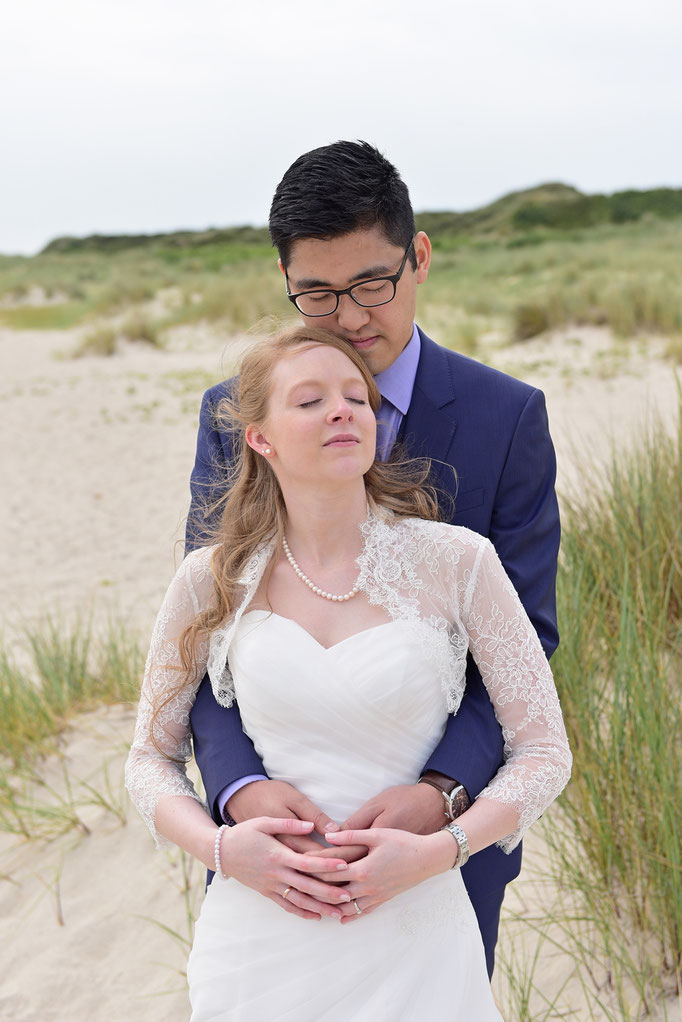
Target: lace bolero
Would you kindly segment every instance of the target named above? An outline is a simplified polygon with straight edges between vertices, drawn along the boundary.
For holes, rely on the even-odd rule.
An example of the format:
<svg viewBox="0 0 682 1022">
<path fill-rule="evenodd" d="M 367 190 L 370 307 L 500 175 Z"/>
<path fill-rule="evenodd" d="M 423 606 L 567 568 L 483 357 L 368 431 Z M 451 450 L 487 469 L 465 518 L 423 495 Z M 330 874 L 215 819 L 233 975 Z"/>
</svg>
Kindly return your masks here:
<svg viewBox="0 0 682 1022">
<path fill-rule="evenodd" d="M 383 607 L 391 619 L 403 621 L 438 674 L 451 713 L 457 712 L 464 692 L 467 651 L 471 649 L 503 732 L 505 763 L 478 798 L 493 799 L 515 807 L 520 818 L 515 832 L 498 843 L 508 853 L 517 845 L 525 831 L 547 808 L 565 786 L 570 776 L 571 756 L 552 674 L 536 633 L 490 541 L 465 528 L 415 519 L 401 519 L 381 510 L 373 510 L 362 526 L 366 546 L 358 561 L 358 585 L 372 604 Z M 183 629 L 214 595 L 210 559 L 214 548 L 202 548 L 188 555 L 172 582 L 157 619 L 148 656 L 134 740 L 126 767 L 126 783 L 134 803 L 154 834 L 155 805 L 163 794 L 198 797 L 183 768 L 190 755 L 189 710 L 206 667 L 218 703 L 229 707 L 236 697 L 229 665 L 229 649 L 240 618 L 251 602 L 275 546 L 273 541 L 254 552 L 241 577 L 244 593 L 234 614 L 197 653 L 198 672 L 189 685 L 171 697 L 158 718 L 154 734 L 158 750 L 151 738 L 152 700 L 177 686 L 179 658 L 177 644 Z"/>
</svg>

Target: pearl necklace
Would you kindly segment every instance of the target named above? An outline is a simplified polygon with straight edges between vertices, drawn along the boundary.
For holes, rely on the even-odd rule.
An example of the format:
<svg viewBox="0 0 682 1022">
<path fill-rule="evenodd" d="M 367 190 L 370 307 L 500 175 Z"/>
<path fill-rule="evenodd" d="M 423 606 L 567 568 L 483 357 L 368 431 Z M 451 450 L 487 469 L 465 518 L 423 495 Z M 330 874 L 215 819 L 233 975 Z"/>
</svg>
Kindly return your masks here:
<svg viewBox="0 0 682 1022">
<path fill-rule="evenodd" d="M 285 535 L 283 535 L 282 540 L 283 547 L 287 560 L 298 577 L 310 588 L 312 592 L 318 595 L 322 598 L 335 602 L 341 602 L 350 600 L 358 593 L 359 589 L 357 582 L 349 592 L 343 595 L 334 595 L 323 590 L 319 587 L 307 576 L 303 572 L 294 558 L 291 552 Z"/>
</svg>

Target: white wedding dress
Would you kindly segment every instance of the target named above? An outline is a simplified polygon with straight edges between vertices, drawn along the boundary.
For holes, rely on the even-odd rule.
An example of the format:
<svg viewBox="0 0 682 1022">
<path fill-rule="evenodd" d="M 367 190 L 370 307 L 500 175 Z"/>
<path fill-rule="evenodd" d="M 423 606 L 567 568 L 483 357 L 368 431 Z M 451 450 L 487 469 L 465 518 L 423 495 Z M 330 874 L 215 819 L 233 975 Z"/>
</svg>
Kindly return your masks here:
<svg viewBox="0 0 682 1022">
<path fill-rule="evenodd" d="M 392 1022 L 429 1019 L 500 1020 L 490 990 L 479 929 L 459 871 L 450 871 L 409 890 L 363 918 L 346 925 L 324 918 L 319 922 L 297 918 L 234 880 L 212 880 L 197 924 L 188 969 L 193 1021 L 274 1022 Z M 446 701 L 437 677 L 399 621 L 376 626 L 325 649 L 295 622 L 263 610 L 244 614 L 229 655 L 243 725 L 252 739 L 270 777 L 289 781 L 336 821 L 344 820 L 368 799 L 391 785 L 413 783 L 441 737 L 447 718 Z"/>
<path fill-rule="evenodd" d="M 337 822 L 346 818 L 369 798 L 392 785 L 414 783 L 443 733 L 448 713 L 456 712 L 464 690 L 467 649 L 472 651 L 502 727 L 506 763 L 478 798 L 497 800 L 518 810 L 518 827 L 499 844 L 509 852 L 564 787 L 570 774 L 571 758 L 553 679 L 536 634 L 489 541 L 463 528 L 392 516 L 373 509 L 362 527 L 366 545 L 358 562 L 358 586 L 373 606 L 383 607 L 387 620 L 325 649 L 292 619 L 250 607 L 275 545 L 270 543 L 257 550 L 243 569 L 241 599 L 230 617 L 196 652 L 196 671 L 191 683 L 178 691 L 178 640 L 187 624 L 212 600 L 211 549 L 198 550 L 185 559 L 169 589 L 156 623 L 147 662 L 134 741 L 125 771 L 130 795 L 155 836 L 155 809 L 162 795 L 198 796 L 185 774 L 183 761 L 191 755 L 189 711 L 204 670 L 208 670 L 217 701 L 227 707 L 237 698 L 244 724 L 270 776 L 293 784 Z M 419 1022 L 425 1019 L 486 1022 L 500 1018 L 490 992 L 479 929 L 458 870 L 431 878 L 349 924 L 300 919 L 232 879 L 212 881 L 198 922 L 188 968 L 193 1022 Z M 164 708 L 153 724 L 151 707 L 162 699 Z"/>
</svg>

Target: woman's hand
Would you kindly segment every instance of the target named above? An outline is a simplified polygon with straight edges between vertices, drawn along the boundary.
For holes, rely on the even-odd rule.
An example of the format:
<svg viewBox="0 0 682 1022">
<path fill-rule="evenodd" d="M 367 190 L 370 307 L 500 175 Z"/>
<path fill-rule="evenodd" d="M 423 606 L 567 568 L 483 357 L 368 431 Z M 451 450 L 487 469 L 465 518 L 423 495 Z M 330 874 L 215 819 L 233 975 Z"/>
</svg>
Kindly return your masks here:
<svg viewBox="0 0 682 1022">
<path fill-rule="evenodd" d="M 270 899 L 288 912 L 309 919 L 320 919 L 323 914 L 338 919 L 343 915 L 339 906 L 350 901 L 350 895 L 343 889 L 315 878 L 309 874 L 327 875 L 330 881 L 341 879 L 340 873 L 346 874 L 349 867 L 342 857 L 327 857 L 309 852 L 302 854 L 294 851 L 278 840 L 278 835 L 300 836 L 310 834 L 314 827 L 313 822 L 290 818 L 259 817 L 238 824 L 223 832 L 221 844 L 221 863 L 224 873 Z"/>
<path fill-rule="evenodd" d="M 354 905 L 344 905 L 342 922 L 346 923 L 367 914 L 396 895 L 435 875 L 452 867 L 457 853 L 457 846 L 450 834 L 443 832 L 427 835 L 417 835 L 401 830 L 375 828 L 368 830 L 348 830 L 327 835 L 327 841 L 335 847 L 361 844 L 367 847 L 368 853 L 365 857 L 349 865 L 344 876 L 347 883 L 344 889 L 360 911 L 356 911 Z"/>
</svg>

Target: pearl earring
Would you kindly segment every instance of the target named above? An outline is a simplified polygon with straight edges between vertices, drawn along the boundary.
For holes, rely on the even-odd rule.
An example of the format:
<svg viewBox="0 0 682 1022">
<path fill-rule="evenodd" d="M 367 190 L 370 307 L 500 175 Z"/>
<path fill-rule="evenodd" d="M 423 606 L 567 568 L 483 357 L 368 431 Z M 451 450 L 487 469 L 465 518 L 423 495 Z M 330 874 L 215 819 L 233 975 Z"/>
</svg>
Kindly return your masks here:
<svg viewBox="0 0 682 1022">
<path fill-rule="evenodd" d="M 266 448 L 263 450 L 263 454 L 266 455 L 270 455 L 272 452 L 270 448 Z"/>
</svg>

